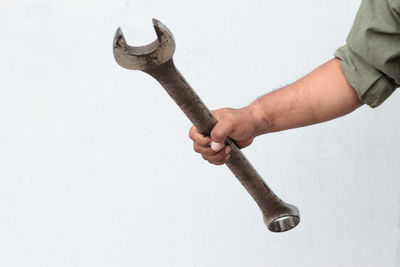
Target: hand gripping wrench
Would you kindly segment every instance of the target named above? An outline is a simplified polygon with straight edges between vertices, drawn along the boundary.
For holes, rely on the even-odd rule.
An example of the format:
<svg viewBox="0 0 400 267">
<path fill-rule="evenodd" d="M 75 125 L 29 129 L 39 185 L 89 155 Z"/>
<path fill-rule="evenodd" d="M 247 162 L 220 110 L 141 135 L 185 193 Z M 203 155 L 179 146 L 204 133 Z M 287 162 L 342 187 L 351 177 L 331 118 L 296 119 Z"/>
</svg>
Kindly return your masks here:
<svg viewBox="0 0 400 267">
<path fill-rule="evenodd" d="M 120 28 L 118 28 L 114 36 L 113 49 L 114 57 L 118 64 L 125 68 L 135 70 L 140 70 L 154 77 L 164 88 L 171 97 L 191 121 L 203 135 L 208 136 L 217 120 L 188 83 L 176 68 L 173 61 L 173 55 L 175 51 L 175 43 L 173 35 L 166 26 L 154 18 L 153 23 L 158 39 L 146 46 L 130 46 L 128 45 Z M 255 200 L 262 212 L 265 223 L 270 231 L 277 232 L 283 232 L 294 228 L 300 221 L 299 210 L 294 206 L 286 203 L 276 196 L 266 184 L 261 177 L 239 149 L 231 138 L 227 138 L 225 142 L 232 147 L 230 159 L 225 163 L 240 182 Z"/>
</svg>

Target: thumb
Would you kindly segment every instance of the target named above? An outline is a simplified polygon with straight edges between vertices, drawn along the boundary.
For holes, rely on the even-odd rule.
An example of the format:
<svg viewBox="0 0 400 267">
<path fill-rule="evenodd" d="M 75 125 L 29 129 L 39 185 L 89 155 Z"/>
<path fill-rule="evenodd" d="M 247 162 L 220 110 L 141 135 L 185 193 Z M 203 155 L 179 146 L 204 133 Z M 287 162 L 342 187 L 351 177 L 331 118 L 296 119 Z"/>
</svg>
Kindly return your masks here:
<svg viewBox="0 0 400 267">
<path fill-rule="evenodd" d="M 226 137 L 227 137 L 232 134 L 233 130 L 233 126 L 232 124 L 227 122 L 228 121 L 219 121 L 213 128 L 210 134 L 211 140 L 217 143 L 219 143 L 223 144 L 225 141 Z"/>
</svg>

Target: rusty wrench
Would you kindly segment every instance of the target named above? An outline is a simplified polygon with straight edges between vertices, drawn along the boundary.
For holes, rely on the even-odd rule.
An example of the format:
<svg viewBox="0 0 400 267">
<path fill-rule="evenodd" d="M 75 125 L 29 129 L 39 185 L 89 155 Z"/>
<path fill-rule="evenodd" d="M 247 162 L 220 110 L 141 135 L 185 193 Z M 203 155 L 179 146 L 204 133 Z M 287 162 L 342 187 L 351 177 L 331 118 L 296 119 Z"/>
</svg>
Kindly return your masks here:
<svg viewBox="0 0 400 267">
<path fill-rule="evenodd" d="M 164 88 L 186 115 L 202 134 L 208 136 L 213 126 L 217 123 L 216 119 L 176 68 L 173 61 L 173 55 L 175 51 L 175 43 L 173 35 L 166 26 L 154 18 L 153 23 L 158 39 L 148 45 L 137 47 L 128 45 L 120 28 L 118 28 L 114 36 L 113 49 L 115 59 L 119 65 L 125 68 L 135 70 L 140 70 L 154 77 Z M 289 230 L 295 227 L 300 221 L 299 210 L 294 206 L 286 203 L 276 196 L 266 184 L 261 177 L 231 139 L 227 138 L 226 143 L 232 147 L 231 156 L 226 164 L 241 183 L 254 199 L 260 208 L 264 217 L 264 221 L 270 231 L 277 232 L 281 232 Z"/>
</svg>

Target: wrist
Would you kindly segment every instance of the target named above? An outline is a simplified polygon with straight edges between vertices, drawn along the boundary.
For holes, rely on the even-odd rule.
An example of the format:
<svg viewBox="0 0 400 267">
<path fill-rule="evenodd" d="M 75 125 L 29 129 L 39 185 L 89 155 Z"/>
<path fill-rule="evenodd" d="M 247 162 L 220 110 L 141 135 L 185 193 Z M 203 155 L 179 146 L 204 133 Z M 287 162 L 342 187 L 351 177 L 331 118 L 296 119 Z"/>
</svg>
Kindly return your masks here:
<svg viewBox="0 0 400 267">
<path fill-rule="evenodd" d="M 256 101 L 249 105 L 244 108 L 243 108 L 248 114 L 248 115 L 251 119 L 252 123 L 254 127 L 254 137 L 264 134 L 268 132 L 272 125 L 272 124 L 267 113 L 265 109 L 265 106 L 261 104 L 258 98 Z"/>
</svg>

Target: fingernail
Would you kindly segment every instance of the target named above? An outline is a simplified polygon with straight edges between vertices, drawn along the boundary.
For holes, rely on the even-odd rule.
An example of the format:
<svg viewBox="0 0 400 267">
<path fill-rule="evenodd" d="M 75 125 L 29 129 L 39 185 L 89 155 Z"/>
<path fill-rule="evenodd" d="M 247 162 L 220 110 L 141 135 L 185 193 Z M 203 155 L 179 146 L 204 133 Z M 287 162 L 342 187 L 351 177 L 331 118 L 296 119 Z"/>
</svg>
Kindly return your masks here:
<svg viewBox="0 0 400 267">
<path fill-rule="evenodd" d="M 231 147 L 229 146 L 227 146 L 225 150 L 225 154 L 229 155 L 231 151 Z"/>
<path fill-rule="evenodd" d="M 224 146 L 224 144 L 219 143 L 212 141 L 211 144 L 211 149 L 216 152 L 221 150 Z"/>
</svg>

